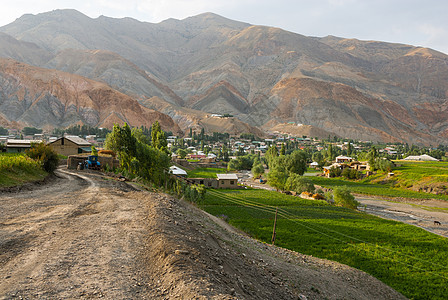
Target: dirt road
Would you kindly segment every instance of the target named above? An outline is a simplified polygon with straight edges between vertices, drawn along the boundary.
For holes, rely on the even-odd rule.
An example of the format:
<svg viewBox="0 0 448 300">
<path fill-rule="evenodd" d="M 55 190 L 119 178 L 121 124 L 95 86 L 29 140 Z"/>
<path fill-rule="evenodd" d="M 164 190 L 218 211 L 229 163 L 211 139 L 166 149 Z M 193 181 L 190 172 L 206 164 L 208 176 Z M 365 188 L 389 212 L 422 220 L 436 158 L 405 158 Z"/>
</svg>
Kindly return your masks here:
<svg viewBox="0 0 448 300">
<path fill-rule="evenodd" d="M 147 297 L 151 298 L 153 290 L 148 287 L 141 261 L 147 225 L 147 211 L 143 202 L 125 195 L 133 189 L 122 183 L 94 179 L 81 175 L 75 176 L 63 171 L 57 171 L 57 177 L 52 182 L 39 188 L 17 193 L 3 193 L 0 197 L 0 298 L 55 298 L 106 297 L 118 299 Z"/>
<path fill-rule="evenodd" d="M 368 213 L 384 218 L 400 221 L 409 224 L 420 227 L 430 232 L 446 237 L 448 237 L 448 202 L 440 200 L 413 200 L 411 199 L 399 201 L 388 201 L 371 197 L 359 196 L 355 198 L 361 203 L 360 210 L 364 210 Z"/>
<path fill-rule="evenodd" d="M 300 254 L 256 241 L 238 232 L 220 219 L 207 214 L 188 203 L 164 194 L 137 190 L 133 187 L 95 173 L 59 170 L 58 177 L 45 185 L 14 193 L 0 192 L 0 299 L 88 299 L 95 298 L 118 299 L 403 299 L 401 295 L 376 279 L 362 272 L 340 264 Z"/>
</svg>

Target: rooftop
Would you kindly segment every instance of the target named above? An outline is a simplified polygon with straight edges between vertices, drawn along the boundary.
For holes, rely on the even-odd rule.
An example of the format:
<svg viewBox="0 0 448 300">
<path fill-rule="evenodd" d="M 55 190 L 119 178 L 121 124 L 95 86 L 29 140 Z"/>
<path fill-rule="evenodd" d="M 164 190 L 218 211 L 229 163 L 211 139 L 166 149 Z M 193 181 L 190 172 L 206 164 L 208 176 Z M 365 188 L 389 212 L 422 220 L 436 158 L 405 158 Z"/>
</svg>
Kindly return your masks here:
<svg viewBox="0 0 448 300">
<path fill-rule="evenodd" d="M 228 179 L 233 180 L 238 180 L 238 178 L 236 174 L 216 174 L 216 175 L 219 181 L 220 180 L 224 180 Z"/>
</svg>

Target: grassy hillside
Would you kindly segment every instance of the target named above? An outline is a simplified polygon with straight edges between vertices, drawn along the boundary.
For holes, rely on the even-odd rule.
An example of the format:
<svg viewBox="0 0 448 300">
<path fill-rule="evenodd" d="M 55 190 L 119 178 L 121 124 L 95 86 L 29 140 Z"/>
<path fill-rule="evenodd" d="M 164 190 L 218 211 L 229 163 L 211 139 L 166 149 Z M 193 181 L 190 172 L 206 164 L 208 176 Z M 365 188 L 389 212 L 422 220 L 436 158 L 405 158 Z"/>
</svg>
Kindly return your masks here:
<svg viewBox="0 0 448 300">
<path fill-rule="evenodd" d="M 24 183 L 29 182 L 40 180 L 46 177 L 47 173 L 41 168 L 40 163 L 28 157 L 21 154 L 10 154 L 2 153 L 0 156 L 0 187 L 7 187 L 19 185 Z"/>
<path fill-rule="evenodd" d="M 363 213 L 330 205 L 323 201 L 306 200 L 274 192 L 262 190 L 229 190 L 225 191 L 209 190 L 202 205 L 203 209 L 226 220 L 231 224 L 243 230 L 259 240 L 271 243 L 275 207 L 279 208 L 276 245 L 306 254 L 337 261 L 367 272 L 394 288 L 409 298 L 420 299 L 446 299 L 445 289 L 448 284 L 448 240 L 415 227 L 398 222 L 383 219 Z"/>
</svg>

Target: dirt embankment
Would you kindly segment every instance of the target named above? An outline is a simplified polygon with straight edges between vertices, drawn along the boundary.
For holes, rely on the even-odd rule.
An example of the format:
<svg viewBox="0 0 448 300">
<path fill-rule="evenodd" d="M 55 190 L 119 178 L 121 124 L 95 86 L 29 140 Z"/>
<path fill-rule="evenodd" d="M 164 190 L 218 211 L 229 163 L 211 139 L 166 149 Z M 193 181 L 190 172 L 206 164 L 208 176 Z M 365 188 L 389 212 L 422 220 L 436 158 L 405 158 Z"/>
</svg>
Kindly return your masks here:
<svg viewBox="0 0 448 300">
<path fill-rule="evenodd" d="M 138 190 L 126 184 L 84 172 L 82 178 L 68 174 L 62 174 L 51 185 L 41 186 L 31 191 L 0 193 L 0 299 L 21 298 L 61 298 L 154 299 L 360 299 L 399 299 L 404 297 L 371 276 L 343 265 L 299 254 L 259 242 L 239 233 L 221 220 L 207 214 L 187 203 L 167 195 Z"/>
</svg>

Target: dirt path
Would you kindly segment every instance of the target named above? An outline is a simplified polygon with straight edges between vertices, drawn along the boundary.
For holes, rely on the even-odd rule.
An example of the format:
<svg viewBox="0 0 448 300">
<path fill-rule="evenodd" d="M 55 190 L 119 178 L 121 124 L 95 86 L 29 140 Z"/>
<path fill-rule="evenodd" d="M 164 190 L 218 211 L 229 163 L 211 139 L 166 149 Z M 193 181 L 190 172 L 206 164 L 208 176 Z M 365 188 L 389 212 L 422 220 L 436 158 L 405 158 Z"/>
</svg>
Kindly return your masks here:
<svg viewBox="0 0 448 300">
<path fill-rule="evenodd" d="M 3 193 L 0 197 L 1 212 L 0 219 L 0 298 L 63 298 L 104 297 L 117 299 L 146 297 L 151 299 L 152 291 L 146 284 L 145 273 L 139 266 L 147 228 L 147 210 L 143 203 L 125 195 L 132 190 L 127 185 L 71 175 L 59 170 L 58 177 L 52 183 L 31 191 L 20 193 Z"/>
<path fill-rule="evenodd" d="M 221 220 L 209 215 L 190 204 L 167 195 L 138 190 L 124 183 L 105 178 L 98 173 L 78 172 L 68 172 L 61 170 L 58 177 L 46 185 L 17 193 L 0 193 L 0 299 L 80 299 L 93 298 L 120 299 L 403 299 L 400 294 L 365 273 L 337 263 L 318 259 L 262 243 L 241 234 Z"/>
<path fill-rule="evenodd" d="M 358 196 L 355 198 L 361 203 L 360 210 L 364 210 L 368 213 L 384 218 L 400 221 L 409 224 L 420 227 L 430 232 L 446 237 L 448 237 L 448 202 L 439 200 L 404 200 L 400 202 L 394 201 L 388 201 L 372 197 Z M 440 222 L 440 225 L 434 223 L 434 221 Z"/>
</svg>

